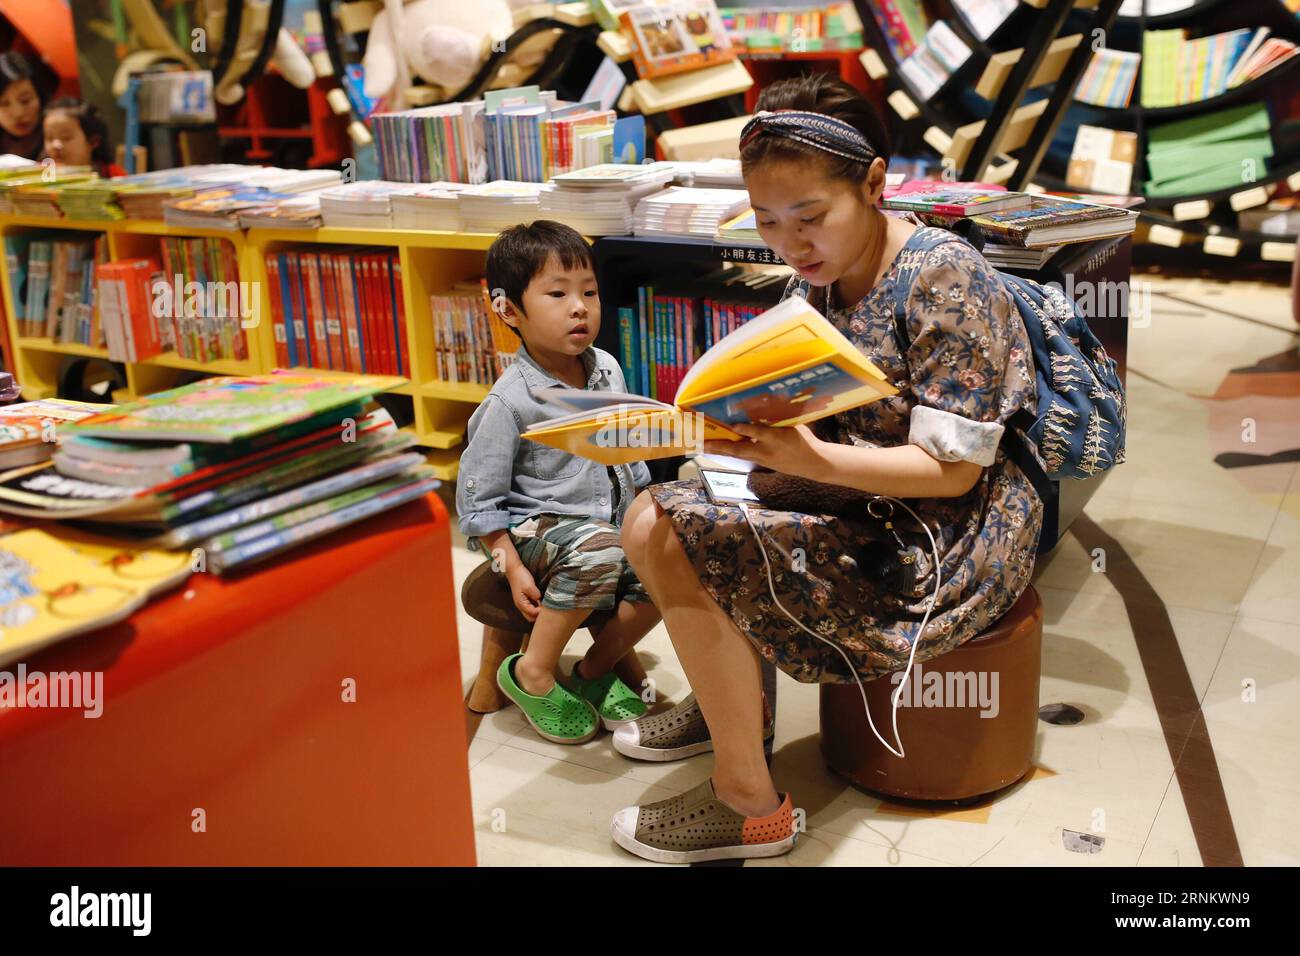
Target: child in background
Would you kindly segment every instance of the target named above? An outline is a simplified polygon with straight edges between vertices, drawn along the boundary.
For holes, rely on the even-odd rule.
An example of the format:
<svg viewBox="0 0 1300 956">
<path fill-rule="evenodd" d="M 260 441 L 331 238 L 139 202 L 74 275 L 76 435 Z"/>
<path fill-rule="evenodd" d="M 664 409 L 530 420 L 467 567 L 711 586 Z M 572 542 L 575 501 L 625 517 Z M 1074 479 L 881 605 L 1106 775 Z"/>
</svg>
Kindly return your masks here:
<svg viewBox="0 0 1300 956">
<path fill-rule="evenodd" d="M 592 346 L 600 326 L 600 305 L 589 246 L 580 234 L 564 224 L 543 220 L 505 230 L 488 249 L 486 276 L 494 307 L 523 340 L 514 363 L 505 370 L 470 420 L 457 486 L 457 508 L 462 532 L 476 540 L 508 580 L 515 606 L 534 624 L 526 651 L 507 658 L 498 670 L 498 683 L 543 738 L 575 745 L 646 713 L 646 704 L 612 672 L 615 665 L 659 620 L 659 614 L 624 557 L 618 527 L 637 490 L 651 481 L 646 464 L 607 466 L 519 437 L 532 426 L 568 410 L 535 393 L 550 386 L 625 392 L 623 373 L 612 355 Z M 554 670 L 573 633 L 597 609 L 614 609 L 614 616 L 597 631 L 593 645 L 571 673 L 568 688 L 555 681 Z"/>
<path fill-rule="evenodd" d="M 41 120 L 44 99 L 32 61 L 22 54 L 10 51 L 0 54 L 0 154 L 12 154 L 31 160 L 39 159 L 44 148 Z"/>
<path fill-rule="evenodd" d="M 94 105 L 72 98 L 60 98 L 49 104 L 45 110 L 43 123 L 45 155 L 60 165 L 77 166 L 91 166 L 103 178 L 127 175 L 125 171 L 113 163 L 107 126 Z"/>
</svg>

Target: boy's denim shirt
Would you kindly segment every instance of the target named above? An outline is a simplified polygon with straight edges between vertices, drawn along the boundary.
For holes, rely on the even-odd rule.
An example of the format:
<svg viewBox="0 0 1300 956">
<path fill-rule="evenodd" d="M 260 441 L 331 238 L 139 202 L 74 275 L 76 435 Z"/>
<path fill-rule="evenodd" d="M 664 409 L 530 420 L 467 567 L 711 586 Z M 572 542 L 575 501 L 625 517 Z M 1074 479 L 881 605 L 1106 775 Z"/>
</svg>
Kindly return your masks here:
<svg viewBox="0 0 1300 956">
<path fill-rule="evenodd" d="M 504 371 L 468 422 L 467 446 L 461 457 L 456 501 L 461 531 L 472 541 L 477 536 L 513 526 L 534 515 L 544 513 L 581 515 L 620 524 L 638 489 L 650 483 L 650 473 L 644 462 L 614 467 L 620 484 L 617 509 L 607 466 L 521 437 L 522 433 L 542 421 L 570 411 L 533 395 L 536 389 L 566 385 L 537 365 L 521 342 L 515 362 Z M 587 390 L 626 391 L 623 374 L 613 355 L 592 346 L 581 356 L 588 373 Z"/>
</svg>

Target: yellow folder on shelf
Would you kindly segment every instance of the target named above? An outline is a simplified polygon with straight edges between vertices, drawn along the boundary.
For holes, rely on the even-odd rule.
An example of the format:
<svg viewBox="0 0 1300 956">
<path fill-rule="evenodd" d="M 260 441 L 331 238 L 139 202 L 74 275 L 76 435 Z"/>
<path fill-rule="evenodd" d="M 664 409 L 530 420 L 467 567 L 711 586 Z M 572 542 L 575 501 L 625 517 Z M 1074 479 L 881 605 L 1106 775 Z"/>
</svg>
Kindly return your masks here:
<svg viewBox="0 0 1300 956">
<path fill-rule="evenodd" d="M 897 391 L 848 339 L 801 297 L 793 296 L 725 336 L 694 364 L 681 382 L 673 405 L 626 393 L 560 388 L 538 390 L 540 394 L 573 412 L 538 424 L 521 436 L 607 465 L 698 452 L 701 440 L 741 438 L 729 425 L 749 423 L 786 427 L 813 421 L 893 395 Z"/>
</svg>

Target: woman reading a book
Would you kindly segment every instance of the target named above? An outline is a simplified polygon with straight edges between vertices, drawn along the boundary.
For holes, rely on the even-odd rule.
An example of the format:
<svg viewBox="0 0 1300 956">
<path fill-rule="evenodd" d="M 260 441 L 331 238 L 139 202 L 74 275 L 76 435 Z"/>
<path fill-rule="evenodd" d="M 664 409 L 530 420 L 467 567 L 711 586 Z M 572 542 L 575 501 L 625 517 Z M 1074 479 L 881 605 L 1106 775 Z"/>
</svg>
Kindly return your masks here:
<svg viewBox="0 0 1300 956">
<path fill-rule="evenodd" d="M 711 782 L 667 802 L 621 810 L 612 824 L 615 840 L 636 854 L 662 861 L 773 855 L 792 848 L 791 799 L 775 787 L 764 758 L 765 714 L 760 667 L 771 663 L 801 682 L 850 682 L 880 678 L 952 650 L 990 625 L 1011 607 L 1030 582 L 1043 507 L 1031 484 L 1000 446 L 1006 422 L 1019 408 L 1034 408 L 1036 393 L 1027 333 L 998 275 L 970 245 L 956 236 L 932 248 L 920 246 L 929 231 L 910 215 L 887 217 L 879 207 L 889 155 L 886 129 L 870 104 L 852 87 L 828 76 L 783 81 L 765 89 L 740 141 L 743 172 L 763 240 L 797 271 L 785 295 L 802 294 L 886 375 L 899 392 L 891 397 L 796 427 L 736 426 L 745 442 L 706 442 L 704 451 L 741 457 L 786 476 L 786 502 L 739 507 L 712 503 L 698 480 L 653 485 L 635 500 L 623 526 L 623 548 L 660 610 L 694 694 L 668 713 L 643 718 L 615 734 L 615 748 L 630 756 L 663 761 L 713 748 L 716 764 Z M 865 519 L 869 494 L 905 499 L 935 539 L 900 507 L 887 534 Z M 890 735 L 889 714 L 875 721 Z M 806 498 L 791 506 L 789 488 Z M 883 536 L 887 561 L 877 561 Z"/>
</svg>

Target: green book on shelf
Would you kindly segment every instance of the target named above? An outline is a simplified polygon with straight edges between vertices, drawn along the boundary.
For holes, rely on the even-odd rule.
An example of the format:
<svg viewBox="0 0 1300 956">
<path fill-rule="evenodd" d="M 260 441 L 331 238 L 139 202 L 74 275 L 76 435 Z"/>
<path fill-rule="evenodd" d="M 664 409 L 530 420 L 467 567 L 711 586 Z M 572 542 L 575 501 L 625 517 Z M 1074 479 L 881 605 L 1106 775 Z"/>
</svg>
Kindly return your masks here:
<svg viewBox="0 0 1300 956">
<path fill-rule="evenodd" d="M 1148 155 L 1168 149 L 1181 148 L 1194 144 L 1205 144 L 1245 138 L 1269 132 L 1269 120 L 1267 108 L 1261 103 L 1255 103 L 1151 127 L 1148 136 Z"/>
<path fill-rule="evenodd" d="M 1244 155 L 1234 161 L 1203 169 L 1197 172 L 1165 180 L 1148 182 L 1144 188 L 1148 196 L 1190 196 L 1227 189 L 1237 186 L 1248 188 L 1254 180 L 1243 179 L 1243 164 L 1248 160 L 1254 160 L 1255 178 L 1262 178 L 1266 171 L 1266 158 L 1262 156 L 1250 157 Z"/>
<path fill-rule="evenodd" d="M 1241 160 L 1247 158 L 1258 160 L 1272 157 L 1273 150 L 1269 136 L 1247 138 L 1219 143 L 1193 145 L 1179 149 L 1171 149 L 1149 154 L 1147 160 L 1150 181 L 1156 182 L 1206 171 L 1213 167 L 1234 163 L 1240 165 Z"/>
</svg>

